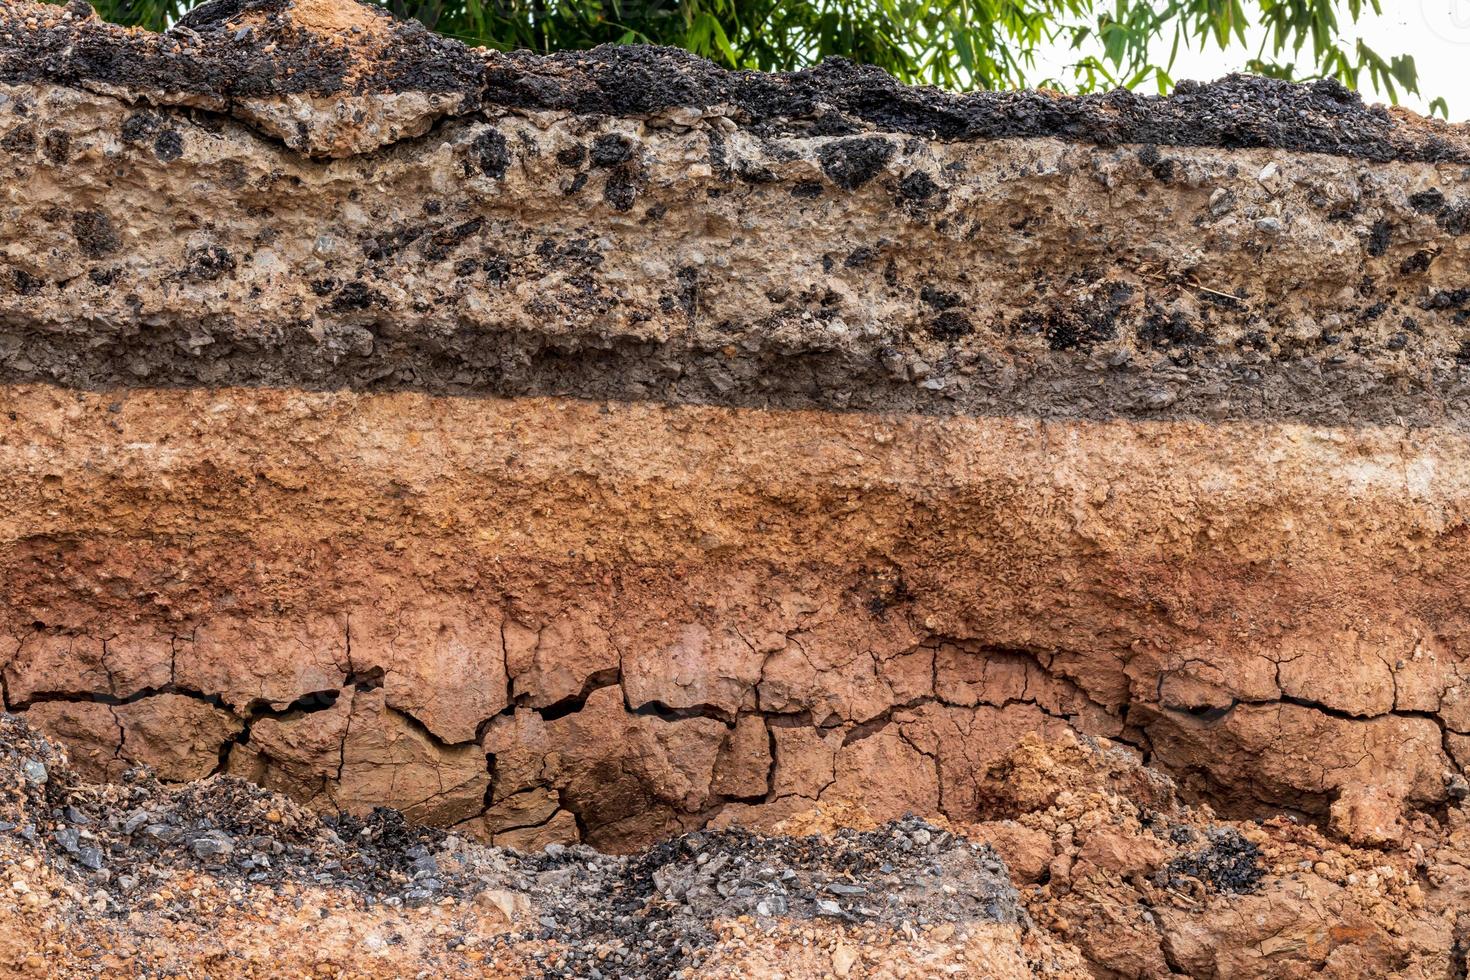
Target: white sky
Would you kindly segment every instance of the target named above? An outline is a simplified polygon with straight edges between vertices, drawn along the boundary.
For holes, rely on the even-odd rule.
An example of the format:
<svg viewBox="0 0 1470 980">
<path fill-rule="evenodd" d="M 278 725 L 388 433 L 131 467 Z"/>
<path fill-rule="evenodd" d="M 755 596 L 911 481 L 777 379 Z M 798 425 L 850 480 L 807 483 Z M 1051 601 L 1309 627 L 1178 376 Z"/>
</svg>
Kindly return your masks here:
<svg viewBox="0 0 1470 980">
<path fill-rule="evenodd" d="M 1398 54 L 1414 55 L 1418 70 L 1421 96 L 1399 94 L 1403 104 L 1427 115 L 1429 101 L 1438 96 L 1448 101 L 1450 118 L 1458 122 L 1470 118 L 1470 6 L 1470 0 L 1381 0 L 1384 11 L 1380 16 L 1368 13 L 1354 26 L 1342 3 L 1340 20 L 1347 45 L 1360 38 L 1387 60 Z M 1202 51 L 1181 50 L 1172 73 L 1175 79 L 1211 80 L 1242 68 L 1247 59 L 1254 56 L 1264 32 L 1248 34 L 1251 48 L 1234 47 L 1224 52 L 1212 47 Z M 1065 44 L 1042 50 L 1029 77 L 1071 79 L 1068 66 L 1077 56 Z M 1374 101 L 1381 97 L 1370 90 L 1366 72 L 1362 80 L 1365 98 Z M 1161 58 L 1167 58 L 1166 46 Z"/>
</svg>

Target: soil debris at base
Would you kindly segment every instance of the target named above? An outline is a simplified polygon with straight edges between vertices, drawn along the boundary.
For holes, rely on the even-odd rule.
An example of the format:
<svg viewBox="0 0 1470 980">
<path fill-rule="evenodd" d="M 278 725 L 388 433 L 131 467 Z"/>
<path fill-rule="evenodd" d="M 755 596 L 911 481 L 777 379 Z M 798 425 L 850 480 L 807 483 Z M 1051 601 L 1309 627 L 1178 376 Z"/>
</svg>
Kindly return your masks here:
<svg viewBox="0 0 1470 980">
<path fill-rule="evenodd" d="M 555 843 L 533 853 L 488 847 L 454 834 L 407 824 L 395 811 L 379 810 L 366 819 L 323 819 L 280 796 L 225 775 L 170 788 L 139 769 L 105 788 L 79 782 L 65 754 L 14 716 L 0 716 L 0 854 L 6 867 L 0 903 L 7 926 L 0 964 L 14 975 L 91 976 L 111 970 L 135 976 L 403 976 L 428 970 L 456 975 L 633 978 L 775 976 L 791 978 L 980 975 L 999 977 L 1351 975 L 1391 956 L 1407 976 L 1440 977 L 1463 968 L 1470 872 L 1456 857 L 1470 833 L 1470 815 L 1454 810 L 1450 830 L 1421 834 L 1409 855 L 1344 848 L 1291 821 L 1233 823 L 1179 803 L 1140 807 L 1121 792 L 1141 778 L 1168 792 L 1168 782 L 1102 743 L 1028 741 L 991 770 L 982 789 L 993 802 L 974 824 L 940 826 L 914 817 L 874 824 L 856 804 L 793 816 L 792 827 L 827 827 L 808 837 L 721 829 L 684 835 L 622 857 Z M 1019 784 L 1024 798 L 1040 788 L 1054 795 L 1054 803 L 1009 819 L 1007 793 Z"/>
</svg>

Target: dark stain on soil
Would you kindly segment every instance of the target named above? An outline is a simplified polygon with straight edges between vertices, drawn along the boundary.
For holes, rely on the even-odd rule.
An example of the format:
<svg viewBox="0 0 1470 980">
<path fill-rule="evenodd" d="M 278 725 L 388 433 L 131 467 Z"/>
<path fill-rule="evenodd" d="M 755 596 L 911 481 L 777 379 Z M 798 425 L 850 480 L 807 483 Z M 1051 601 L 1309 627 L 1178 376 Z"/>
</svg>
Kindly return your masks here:
<svg viewBox="0 0 1470 980">
<path fill-rule="evenodd" d="M 99 211 L 81 211 L 74 215 L 72 221 L 72 231 L 83 253 L 91 258 L 100 258 L 110 254 L 120 248 L 121 240 L 108 215 Z"/>
<path fill-rule="evenodd" d="M 604 134 L 597 137 L 592 143 L 590 154 L 592 165 L 600 167 L 613 167 L 630 159 L 633 153 L 633 144 L 628 138 L 620 134 Z"/>
</svg>

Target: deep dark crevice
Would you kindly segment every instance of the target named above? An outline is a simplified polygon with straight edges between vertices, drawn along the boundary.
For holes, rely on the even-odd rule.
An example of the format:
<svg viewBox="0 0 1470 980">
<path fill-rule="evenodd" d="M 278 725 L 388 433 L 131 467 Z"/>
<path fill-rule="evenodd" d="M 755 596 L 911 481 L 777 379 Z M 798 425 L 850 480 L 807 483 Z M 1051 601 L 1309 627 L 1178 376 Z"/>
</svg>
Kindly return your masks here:
<svg viewBox="0 0 1470 980">
<path fill-rule="evenodd" d="M 765 803 L 775 799 L 775 789 L 777 762 L 777 745 L 773 729 L 767 719 L 765 725 L 769 757 L 770 761 L 768 766 L 766 784 Z"/>
<path fill-rule="evenodd" d="M 841 746 L 845 747 L 874 735 L 888 726 L 896 712 L 915 709 L 927 704 L 935 703 L 944 704 L 942 700 L 934 696 L 923 696 L 905 703 L 892 706 L 873 718 L 851 726 L 844 736 Z"/>
<path fill-rule="evenodd" d="M 384 668 L 375 666 L 361 672 L 353 671 L 344 681 L 344 687 L 351 687 L 354 691 L 364 693 L 382 688 L 385 681 L 386 672 Z"/>
<path fill-rule="evenodd" d="M 108 686 L 109 690 L 116 690 L 117 685 L 115 675 L 109 663 L 109 645 L 115 637 L 106 637 L 101 640 L 101 651 L 100 662 L 103 669 L 107 676 Z"/>
<path fill-rule="evenodd" d="M 83 691 L 35 691 L 30 698 L 16 704 L 13 710 L 20 712 L 40 703 L 53 702 L 88 702 L 116 706 L 132 704 L 161 694 L 175 694 L 191 698 L 227 712 L 235 713 L 233 707 L 226 702 L 222 696 L 208 694 L 183 686 L 171 683 L 160 687 L 144 688 L 126 697 L 118 697 L 104 693 Z"/>
<path fill-rule="evenodd" d="M 1177 767 L 1158 757 L 1150 748 L 1143 757 L 1143 762 L 1174 778 L 1183 799 L 1191 803 L 1207 803 L 1223 816 L 1242 819 L 1278 815 L 1320 824 L 1328 819 L 1332 802 L 1342 793 L 1340 788 L 1318 792 L 1292 786 L 1284 793 L 1271 792 L 1255 780 L 1243 784 L 1222 782 L 1208 769 L 1199 765 Z M 1393 709 L 1380 714 L 1358 714 L 1334 708 L 1313 700 L 1284 694 L 1273 700 L 1235 700 L 1226 708 L 1200 709 L 1172 708 L 1159 703 L 1151 707 L 1169 714 L 1200 719 L 1207 724 L 1218 724 L 1240 706 L 1263 707 L 1290 705 L 1304 708 L 1335 719 L 1360 724 L 1393 717 L 1424 719 L 1433 722 L 1440 732 L 1439 750 L 1452 767 L 1454 758 L 1449 749 L 1448 735 L 1452 732 L 1436 713 L 1409 709 Z M 1422 801 L 1413 805 L 1415 811 L 1444 823 L 1448 805 L 1447 800 Z"/>
<path fill-rule="evenodd" d="M 571 803 L 565 787 L 557 787 L 558 799 L 558 809 L 566 811 L 572 815 L 577 831 L 578 840 L 586 841 L 589 837 L 591 829 L 586 822 L 580 810 Z"/>
<path fill-rule="evenodd" d="M 1229 716 L 1239 702 L 1235 702 L 1230 705 L 1221 707 L 1203 706 L 1192 706 L 1180 708 L 1166 707 L 1161 706 L 1165 710 L 1179 714 L 1183 714 L 1206 723 L 1218 722 Z"/>
<path fill-rule="evenodd" d="M 341 694 L 341 690 L 333 688 L 303 695 L 282 708 L 274 708 L 268 700 L 256 699 L 246 706 L 244 712 L 246 718 L 251 721 L 261 718 L 270 718 L 283 719 L 330 709 L 335 706 Z M 352 686 L 350 680 L 346 686 Z"/>
<path fill-rule="evenodd" d="M 498 628 L 499 638 L 505 676 L 505 701 L 506 707 L 499 714 L 508 714 L 513 713 L 515 705 L 515 677 L 511 669 L 509 650 L 505 631 L 509 616 L 500 619 Z M 486 729 L 493 720 L 493 717 L 483 721 L 477 729 L 477 739 L 483 739 Z"/>
<path fill-rule="evenodd" d="M 494 805 L 495 797 L 495 789 L 497 773 L 497 761 L 495 753 L 486 753 L 487 783 L 482 800 L 482 813 Z"/>
<path fill-rule="evenodd" d="M 540 708 L 517 704 L 507 711 L 525 707 L 536 712 L 546 721 L 553 721 L 581 711 L 585 708 L 586 702 L 595 691 L 621 685 L 621 672 L 618 667 L 592 673 L 584 682 L 581 691 L 577 694 Z"/>
<path fill-rule="evenodd" d="M 329 709 L 334 706 L 341 692 L 335 689 L 308 693 L 280 708 L 273 707 L 268 699 L 256 698 L 238 711 L 220 694 L 209 694 L 181 685 L 172 683 L 157 687 L 144 688 L 125 697 L 119 697 L 100 692 L 78 691 L 38 691 L 14 707 L 14 712 L 22 712 L 39 703 L 98 703 L 115 707 L 137 703 L 160 695 L 171 694 L 187 697 L 249 721 L 264 717 L 279 718 L 292 717 Z"/>
<path fill-rule="evenodd" d="M 1155 927 L 1159 935 L 1159 948 L 1167 967 L 1172 975 L 1189 977 L 1193 975 L 1180 961 L 1171 941 L 1170 935 L 1158 913 L 1150 907 L 1148 919 Z"/>
<path fill-rule="evenodd" d="M 1269 707 L 1283 704 L 1306 708 L 1335 719 L 1354 722 L 1369 722 L 1385 718 L 1418 718 L 1432 721 L 1443 730 L 1452 732 L 1438 713 L 1424 710 L 1392 708 L 1384 712 L 1373 714 L 1356 713 L 1330 706 L 1322 702 L 1282 693 L 1278 698 L 1260 700 L 1234 699 L 1226 706 L 1173 707 L 1160 702 L 1153 706 L 1162 712 L 1194 718 L 1211 723 L 1226 719 L 1237 707 Z"/>
<path fill-rule="evenodd" d="M 1453 933 L 1453 944 L 1450 955 L 1451 962 L 1451 969 L 1450 980 L 1470 980 L 1470 928 L 1463 925 L 1464 920 L 1461 916 L 1457 921 Z"/>
<path fill-rule="evenodd" d="M 384 710 L 404 720 L 412 728 L 440 750 L 453 750 L 476 744 L 473 740 L 451 742 L 434 733 L 427 725 L 408 711 L 385 702 Z"/>
<path fill-rule="evenodd" d="M 1293 705 L 1310 709 L 1334 718 L 1351 721 L 1368 721 L 1388 717 L 1419 718 L 1431 720 L 1443 728 L 1443 723 L 1437 713 L 1424 711 L 1393 708 L 1380 714 L 1357 714 L 1331 707 L 1320 702 L 1284 694 L 1275 702 L 1262 702 L 1266 704 L 1280 703 Z M 1258 702 L 1242 702 L 1248 704 L 1255 704 Z"/>
<path fill-rule="evenodd" d="M 118 744 L 113 757 L 120 760 L 126 743 L 126 730 L 114 707 L 109 706 L 109 713 L 118 731 Z"/>
<path fill-rule="evenodd" d="M 783 712 L 765 711 L 759 712 L 766 722 L 768 729 L 783 728 L 810 728 L 819 729 L 810 710 L 805 709 L 800 711 L 790 712 Z"/>
<path fill-rule="evenodd" d="M 170 636 L 170 685 L 177 684 L 177 667 L 179 644 L 183 638 L 177 635 Z M 193 643 L 197 636 L 197 625 L 191 632 L 189 638 L 189 642 Z"/>
<path fill-rule="evenodd" d="M 1181 800 L 1191 806 L 1207 804 L 1224 819 L 1255 820 L 1283 816 L 1295 821 L 1326 827 L 1331 805 L 1339 793 L 1334 790 L 1318 792 L 1290 787 L 1271 787 L 1256 781 L 1243 784 L 1222 781 L 1209 769 L 1197 764 L 1174 765 L 1164 758 L 1156 758 L 1152 765 L 1155 770 L 1168 776 L 1174 783 Z"/>
<path fill-rule="evenodd" d="M 251 721 L 247 720 L 240 731 L 222 742 L 219 748 L 218 759 L 214 772 L 216 774 L 227 772 L 230 754 L 236 746 L 248 744 L 251 730 Z"/>
<path fill-rule="evenodd" d="M 1154 766 L 1154 747 L 1148 729 L 1141 725 L 1129 726 L 1127 721 L 1129 705 L 1125 704 L 1123 710 L 1123 727 L 1118 737 L 1119 741 L 1132 747 L 1140 753 L 1140 762 L 1146 767 Z"/>
<path fill-rule="evenodd" d="M 704 704 L 681 707 L 670 707 L 658 701 L 650 701 L 636 708 L 627 707 L 628 712 L 632 715 L 640 717 L 651 717 L 670 722 L 699 718 L 718 721 L 732 727 L 736 719 L 736 714 L 718 706 Z"/>
<path fill-rule="evenodd" d="M 735 803 L 756 806 L 768 802 L 769 798 L 768 793 L 747 796 L 732 794 L 712 794 L 711 799 L 717 801 L 720 808 L 727 803 Z"/>
<path fill-rule="evenodd" d="M 340 784 L 346 768 L 347 746 L 350 737 L 353 713 L 351 709 L 355 707 L 356 692 L 354 688 L 353 699 L 353 704 L 349 706 L 342 736 L 338 749 L 336 781 Z M 331 787 L 329 783 L 323 786 L 325 791 L 331 799 Z M 333 798 L 334 807 L 338 805 Z"/>
<path fill-rule="evenodd" d="M 349 674 L 347 681 L 344 685 L 350 684 L 352 678 L 356 672 L 352 659 L 353 646 L 352 635 L 352 616 L 350 612 L 343 615 L 344 627 L 343 631 L 344 639 L 344 654 Z"/>
</svg>

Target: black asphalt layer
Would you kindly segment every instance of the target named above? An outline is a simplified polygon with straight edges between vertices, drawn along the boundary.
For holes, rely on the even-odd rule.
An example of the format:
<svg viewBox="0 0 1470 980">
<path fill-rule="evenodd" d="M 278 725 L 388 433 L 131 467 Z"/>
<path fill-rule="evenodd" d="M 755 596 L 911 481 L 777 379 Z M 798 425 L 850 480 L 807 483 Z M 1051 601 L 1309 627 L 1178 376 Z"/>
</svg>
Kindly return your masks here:
<svg viewBox="0 0 1470 980">
<path fill-rule="evenodd" d="M 1302 85 L 1241 75 L 1206 84 L 1185 82 L 1169 97 L 1147 97 L 1123 90 L 1078 98 L 1037 91 L 957 93 L 900 84 L 883 71 L 835 58 L 809 70 L 786 73 L 730 72 L 681 50 L 641 46 L 608 46 L 547 56 L 477 50 L 371 8 L 384 44 L 360 46 L 368 35 L 310 31 L 293 22 L 290 0 L 214 0 L 195 9 L 166 35 L 126 31 L 92 17 L 61 20 L 55 10 L 22 3 L 0 5 L 0 82 L 95 83 L 221 99 L 294 94 L 327 95 L 416 91 L 464 96 L 459 113 L 486 106 L 639 116 L 677 107 L 716 108 L 745 125 L 766 132 L 812 131 L 836 135 L 870 129 L 948 140 L 1051 136 L 1080 142 L 1278 148 L 1370 159 L 1470 162 L 1470 139 L 1461 127 L 1402 120 L 1331 80 Z"/>
</svg>

